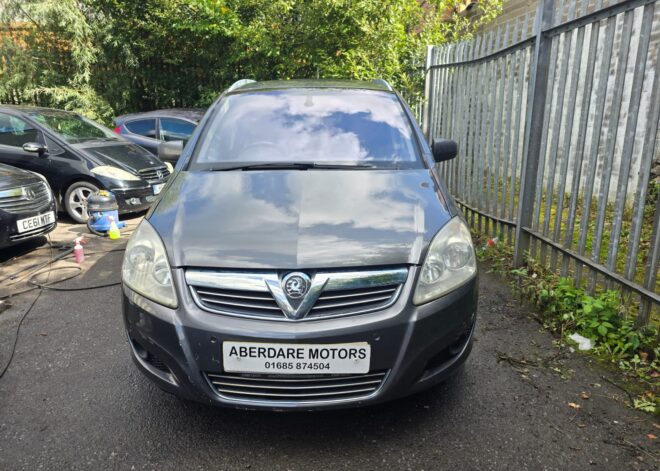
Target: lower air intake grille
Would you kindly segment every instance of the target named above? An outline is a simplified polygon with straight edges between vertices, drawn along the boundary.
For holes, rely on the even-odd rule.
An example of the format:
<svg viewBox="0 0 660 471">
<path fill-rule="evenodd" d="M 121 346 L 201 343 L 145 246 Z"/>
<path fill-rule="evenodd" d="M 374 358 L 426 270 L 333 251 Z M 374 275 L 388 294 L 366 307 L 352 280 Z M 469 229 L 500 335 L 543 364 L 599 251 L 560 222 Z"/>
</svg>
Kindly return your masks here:
<svg viewBox="0 0 660 471">
<path fill-rule="evenodd" d="M 56 223 L 53 223 L 48 225 L 26 232 L 10 236 L 11 241 L 15 242 L 33 237 L 41 234 L 45 234 L 51 231 L 54 227 Z"/>
<path fill-rule="evenodd" d="M 170 373 L 170 370 L 160 358 L 156 356 L 151 353 L 148 353 L 148 356 L 145 361 L 154 367 L 166 373 Z"/>
<path fill-rule="evenodd" d="M 207 379 L 218 394 L 225 398 L 232 399 L 255 401 L 306 402 L 338 400 L 359 398 L 371 395 L 378 390 L 387 374 L 387 371 L 378 371 L 362 375 L 338 375 L 300 376 L 229 374 L 206 373 Z"/>
</svg>

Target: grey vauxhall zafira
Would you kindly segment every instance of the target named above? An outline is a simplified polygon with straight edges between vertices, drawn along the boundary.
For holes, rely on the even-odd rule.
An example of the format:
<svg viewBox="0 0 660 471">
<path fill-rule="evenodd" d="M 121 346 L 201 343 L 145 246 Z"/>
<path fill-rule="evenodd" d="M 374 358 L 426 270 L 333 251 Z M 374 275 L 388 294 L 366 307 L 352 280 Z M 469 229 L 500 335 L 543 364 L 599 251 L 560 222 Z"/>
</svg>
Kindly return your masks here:
<svg viewBox="0 0 660 471">
<path fill-rule="evenodd" d="M 176 169 L 159 198 L 129 241 L 123 264 L 123 313 L 133 359 L 141 370 L 167 392 L 207 403 L 240 408 L 287 410 L 325 409 L 369 405 L 406 395 L 440 382 L 464 362 L 470 352 L 477 308 L 477 265 L 469 232 L 433 164 L 456 156 L 456 143 L 438 138 L 429 146 L 404 101 L 386 82 L 322 81 L 241 82 L 233 85 L 211 106 L 182 153 Z"/>
</svg>

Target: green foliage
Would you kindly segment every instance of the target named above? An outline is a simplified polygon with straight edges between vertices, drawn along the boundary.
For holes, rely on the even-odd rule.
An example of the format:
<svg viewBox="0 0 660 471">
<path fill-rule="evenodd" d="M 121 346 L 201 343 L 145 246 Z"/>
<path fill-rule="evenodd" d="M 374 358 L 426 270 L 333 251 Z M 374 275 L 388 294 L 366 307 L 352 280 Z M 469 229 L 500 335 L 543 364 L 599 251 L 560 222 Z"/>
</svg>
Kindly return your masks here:
<svg viewBox="0 0 660 471">
<path fill-rule="evenodd" d="M 6 5 L 0 12 L 2 43 L 0 47 L 0 101 L 31 103 L 79 110 L 90 116 L 107 122 L 113 114 L 160 107 L 208 105 L 224 88 L 239 78 L 268 79 L 310 78 L 386 78 L 407 97 L 417 97 L 422 91 L 425 46 L 469 37 L 482 25 L 501 13 L 501 0 L 479 1 L 476 13 L 468 18 L 451 12 L 460 0 L 162 0 L 5 0 Z"/>
<path fill-rule="evenodd" d="M 92 86 L 92 74 L 100 54 L 92 21 L 76 0 L 40 1 L 23 1 L 7 0 L 0 11 L 1 37 L 0 98 L 4 101 L 20 103 L 24 102 L 81 111 L 96 119 L 107 120 L 112 113 L 110 106 Z"/>
<path fill-rule="evenodd" d="M 37 87 L 30 89 L 25 92 L 30 101 L 36 103 L 45 104 L 51 107 L 77 112 L 97 121 L 107 123 L 111 122 L 114 114 L 112 109 L 106 101 L 102 98 L 88 85 L 84 85 L 76 88 L 67 86 L 51 87 Z"/>
<path fill-rule="evenodd" d="M 475 239 L 481 248 L 477 250 L 478 258 L 490 262 L 492 270 L 509 276 L 516 291 L 539 307 L 544 324 L 551 329 L 559 333 L 564 341 L 574 332 L 594 341 L 594 354 L 613 363 L 626 374 L 652 389 L 636 400 L 633 407 L 653 412 L 657 406 L 657 397 L 654 391 L 657 387 L 660 370 L 660 348 L 657 343 L 658 327 L 652 324 L 640 329 L 636 328 L 633 319 L 626 315 L 626 310 L 621 295 L 618 291 L 609 290 L 591 295 L 568 278 L 561 278 L 547 271 L 533 260 L 527 260 L 527 266 L 514 269 L 511 264 L 512 256 L 512 249 L 505 244 L 495 243 L 489 246 L 479 235 L 474 235 Z"/>
</svg>

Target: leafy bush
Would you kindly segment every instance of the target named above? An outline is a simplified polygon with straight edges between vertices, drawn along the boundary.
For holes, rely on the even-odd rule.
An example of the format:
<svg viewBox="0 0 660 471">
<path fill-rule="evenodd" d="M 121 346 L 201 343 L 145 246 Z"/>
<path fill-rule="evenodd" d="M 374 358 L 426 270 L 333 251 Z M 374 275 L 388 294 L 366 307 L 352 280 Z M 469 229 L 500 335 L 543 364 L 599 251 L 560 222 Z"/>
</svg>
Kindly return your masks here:
<svg viewBox="0 0 660 471">
<path fill-rule="evenodd" d="M 425 46 L 470 37 L 477 28 L 496 17 L 501 11 L 502 0 L 481 0 L 470 18 L 453 13 L 460 0 L 185 0 L 6 0 L 0 10 L 0 102 L 22 102 L 75 109 L 108 122 L 109 115 L 164 107 L 208 105 L 221 91 L 237 79 L 342 78 L 368 79 L 384 77 L 407 96 L 419 97 L 422 92 Z"/>
<path fill-rule="evenodd" d="M 544 324 L 561 335 L 563 342 L 574 332 L 592 340 L 594 344 L 593 353 L 615 364 L 626 374 L 643 382 L 653 390 L 647 391 L 639 398 L 635 400 L 635 408 L 655 412 L 657 399 L 655 392 L 660 374 L 660 348 L 657 343 L 658 333 L 658 326 L 652 324 L 644 328 L 636 329 L 633 317 L 627 312 L 620 293 L 613 290 L 607 290 L 590 295 L 582 287 L 576 286 L 571 279 L 559 277 L 545 269 L 533 260 L 527 260 L 527 265 L 516 269 L 511 265 L 512 251 L 510 247 L 501 243 L 485 243 L 482 237 L 475 235 L 478 245 L 482 247 L 477 252 L 479 258 L 490 262 L 493 270 L 511 277 L 514 289 L 539 307 Z"/>
</svg>

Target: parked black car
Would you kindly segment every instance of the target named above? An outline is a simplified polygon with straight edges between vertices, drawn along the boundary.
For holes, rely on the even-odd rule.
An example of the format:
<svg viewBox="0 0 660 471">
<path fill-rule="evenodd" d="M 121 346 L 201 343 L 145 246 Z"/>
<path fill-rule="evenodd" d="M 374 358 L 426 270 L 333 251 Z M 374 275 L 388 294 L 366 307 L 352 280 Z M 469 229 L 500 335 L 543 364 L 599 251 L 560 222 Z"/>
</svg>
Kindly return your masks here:
<svg viewBox="0 0 660 471">
<path fill-rule="evenodd" d="M 77 222 L 85 222 L 88 217 L 86 207 L 87 198 L 100 189 L 112 191 L 117 199 L 120 213 L 134 212 L 147 209 L 163 187 L 172 170 L 171 165 L 164 163 L 141 147 L 127 141 L 110 130 L 90 120 L 72 112 L 43 108 L 2 105 L 0 109 L 0 162 L 38 173 L 45 177 L 53 191 L 59 209 L 63 209 Z"/>
<path fill-rule="evenodd" d="M 203 116 L 205 110 L 198 109 L 177 108 L 122 115 L 115 119 L 115 132 L 150 151 L 153 155 L 158 155 L 158 145 L 164 141 L 181 141 L 185 144 L 189 139 L 192 133 Z"/>
<path fill-rule="evenodd" d="M 56 210 L 55 199 L 49 186 L 45 179 L 35 173 L 19 169 L 11 166 L 0 164 L 0 249 L 50 232 L 56 227 Z"/>
</svg>

